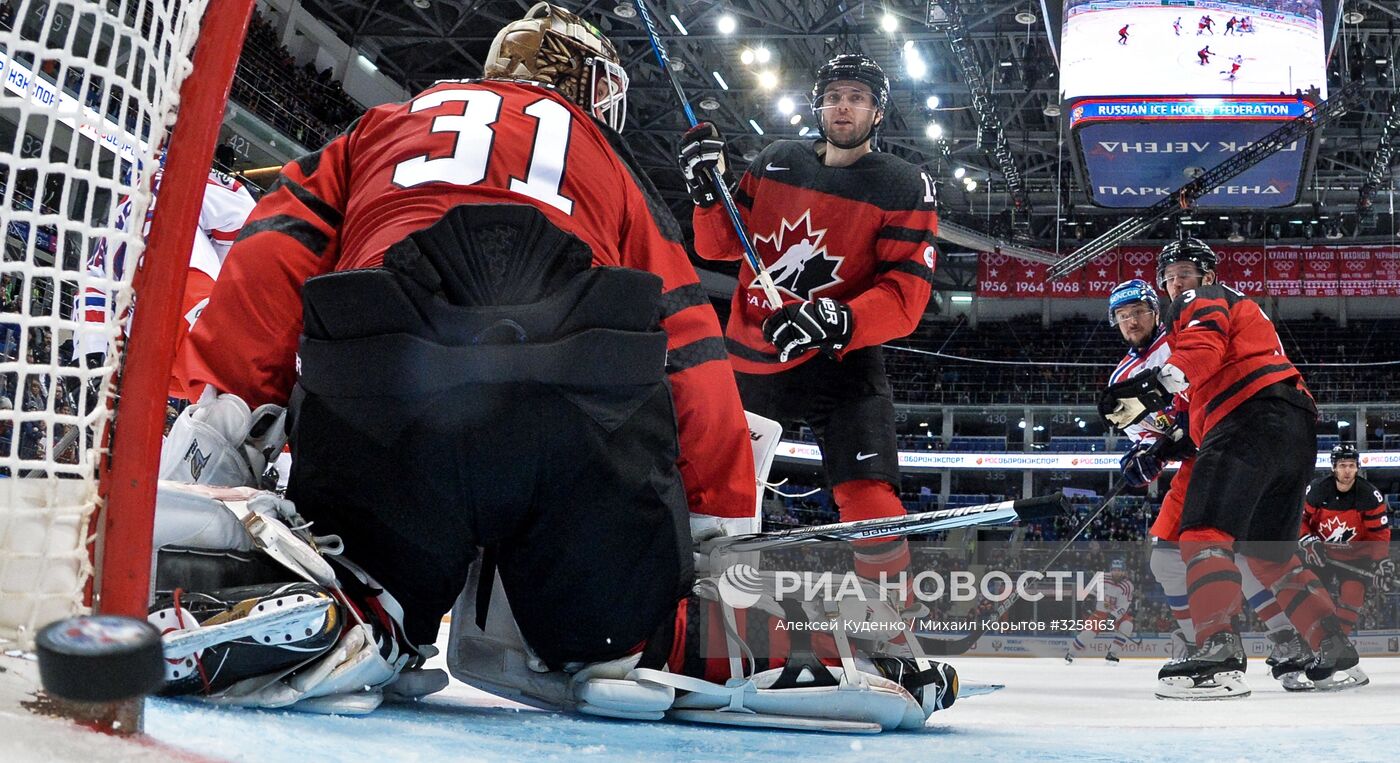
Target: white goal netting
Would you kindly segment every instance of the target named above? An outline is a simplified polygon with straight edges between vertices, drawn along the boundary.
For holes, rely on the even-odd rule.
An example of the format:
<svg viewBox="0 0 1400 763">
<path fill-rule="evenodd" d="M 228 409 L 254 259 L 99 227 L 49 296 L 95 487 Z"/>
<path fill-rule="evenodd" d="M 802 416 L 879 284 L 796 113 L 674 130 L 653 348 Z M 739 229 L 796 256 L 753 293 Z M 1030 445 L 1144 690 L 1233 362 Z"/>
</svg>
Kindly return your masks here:
<svg viewBox="0 0 1400 763">
<path fill-rule="evenodd" d="M 191 54 L 207 0 L 0 0 L 0 225 L 3 229 L 3 256 L 0 260 L 0 641 L 27 647 L 38 627 L 83 609 L 94 567 L 89 550 L 94 533 L 103 438 L 115 392 L 124 324 L 133 302 L 132 280 L 143 249 L 142 224 L 116 224 L 123 204 L 127 220 L 146 221 L 159 150 L 174 122 L 181 84 L 192 68 Z M 105 564 L 149 564 L 149 559 L 120 560 L 122 549 L 107 548 Z"/>
</svg>

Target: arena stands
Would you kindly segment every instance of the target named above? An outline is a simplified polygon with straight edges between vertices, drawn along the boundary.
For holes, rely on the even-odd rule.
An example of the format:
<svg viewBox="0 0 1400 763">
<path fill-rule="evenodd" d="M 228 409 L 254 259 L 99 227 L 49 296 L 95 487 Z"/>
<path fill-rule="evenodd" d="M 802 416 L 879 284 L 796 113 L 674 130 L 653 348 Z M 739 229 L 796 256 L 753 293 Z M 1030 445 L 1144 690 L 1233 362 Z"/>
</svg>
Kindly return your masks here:
<svg viewBox="0 0 1400 763">
<path fill-rule="evenodd" d="M 1094 403 L 1108 373 L 1124 352 L 1118 333 L 1096 316 L 1064 320 L 1042 328 L 1038 316 L 1007 321 L 983 322 L 974 330 L 964 323 L 926 322 L 909 338 L 892 344 L 885 354 L 897 400 L 912 404 L 1020 404 L 1087 405 Z M 1310 387 L 1320 401 L 1332 403 L 1378 402 L 1400 400 L 1400 391 L 1390 382 L 1395 368 L 1350 365 L 1400 359 L 1400 319 L 1352 320 L 1344 330 L 1333 320 L 1319 316 L 1312 320 L 1280 320 L 1280 334 L 1290 358 L 1301 365 Z M 933 353 L 974 359 L 1029 362 L 1021 366 L 957 361 L 921 353 Z"/>
</svg>

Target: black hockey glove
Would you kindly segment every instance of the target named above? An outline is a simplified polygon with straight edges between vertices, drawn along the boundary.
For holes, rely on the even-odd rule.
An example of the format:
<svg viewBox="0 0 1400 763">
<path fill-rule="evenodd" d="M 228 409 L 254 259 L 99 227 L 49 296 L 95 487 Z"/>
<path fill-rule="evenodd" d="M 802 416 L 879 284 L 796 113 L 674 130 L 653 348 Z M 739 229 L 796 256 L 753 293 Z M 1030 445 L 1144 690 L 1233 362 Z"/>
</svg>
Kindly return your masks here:
<svg viewBox="0 0 1400 763">
<path fill-rule="evenodd" d="M 681 139 L 678 158 L 680 167 L 693 202 L 699 207 L 707 208 L 717 203 L 720 197 L 714 182 L 715 169 L 726 184 L 730 181 L 725 143 L 716 126 L 710 122 L 700 122 L 685 133 Z"/>
<path fill-rule="evenodd" d="M 1322 539 L 1316 535 L 1309 534 L 1301 537 L 1298 542 L 1300 551 L 1299 555 L 1304 563 L 1315 568 L 1323 568 L 1326 563 L 1326 556 Z"/>
<path fill-rule="evenodd" d="M 846 347 L 852 335 L 852 318 L 850 308 L 835 300 L 823 297 L 815 301 L 787 304 L 764 321 L 763 330 L 765 338 L 778 349 L 780 362 L 784 362 L 809 350 L 816 349 L 832 354 Z"/>
<path fill-rule="evenodd" d="M 1182 461 L 1195 455 L 1197 451 L 1197 446 L 1191 438 L 1189 432 L 1189 423 L 1186 411 L 1181 411 L 1176 414 L 1174 426 L 1164 433 L 1163 437 L 1158 442 L 1158 453 L 1164 461 Z"/>
<path fill-rule="evenodd" d="M 1393 590 L 1396 584 L 1395 571 L 1395 564 L 1390 558 L 1383 558 L 1377 562 L 1375 569 L 1375 580 L 1381 591 L 1387 593 Z"/>
<path fill-rule="evenodd" d="M 1159 454 L 1158 443 L 1138 442 L 1120 459 L 1120 466 L 1125 482 L 1130 486 L 1136 488 L 1145 487 L 1157 478 L 1162 472 L 1166 462 Z"/>
<path fill-rule="evenodd" d="M 1102 392 L 1098 405 L 1098 412 L 1108 425 L 1120 430 L 1139 422 L 1150 413 L 1166 408 L 1173 397 L 1158 378 L 1158 369 L 1149 369 L 1121 382 L 1111 385 Z"/>
</svg>

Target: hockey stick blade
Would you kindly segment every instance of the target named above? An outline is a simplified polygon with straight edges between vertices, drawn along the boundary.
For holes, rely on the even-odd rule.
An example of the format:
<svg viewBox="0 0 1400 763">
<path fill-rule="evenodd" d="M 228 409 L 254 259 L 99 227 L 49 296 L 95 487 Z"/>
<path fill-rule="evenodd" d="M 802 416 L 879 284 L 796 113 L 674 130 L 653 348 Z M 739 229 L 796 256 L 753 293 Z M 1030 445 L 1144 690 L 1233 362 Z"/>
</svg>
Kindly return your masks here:
<svg viewBox="0 0 1400 763">
<path fill-rule="evenodd" d="M 167 659 L 177 659 L 218 644 L 247 637 L 268 629 L 286 630 L 290 625 L 304 621 L 310 628 L 319 623 L 334 602 L 328 598 L 310 598 L 305 601 L 281 606 L 267 614 L 253 614 L 223 623 L 168 633 L 162 636 L 162 651 Z"/>
<path fill-rule="evenodd" d="M 696 549 L 701 553 L 707 554 L 717 550 L 737 552 L 758 551 L 828 541 L 848 541 L 895 535 L 905 535 L 932 532 L 967 526 L 1005 524 L 1018 520 L 1032 520 L 1059 515 L 1068 511 L 1068 503 L 1061 493 L 1051 495 L 897 516 L 797 528 L 773 532 L 721 537 L 701 544 Z"/>
</svg>

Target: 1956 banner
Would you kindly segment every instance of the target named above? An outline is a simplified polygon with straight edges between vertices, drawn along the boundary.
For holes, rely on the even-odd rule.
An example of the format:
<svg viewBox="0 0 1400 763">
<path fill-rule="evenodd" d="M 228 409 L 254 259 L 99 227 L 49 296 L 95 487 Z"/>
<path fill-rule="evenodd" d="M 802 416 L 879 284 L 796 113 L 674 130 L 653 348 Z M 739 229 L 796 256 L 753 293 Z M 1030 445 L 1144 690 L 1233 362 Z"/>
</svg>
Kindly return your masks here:
<svg viewBox="0 0 1400 763">
<path fill-rule="evenodd" d="M 1219 259 L 1219 279 L 1251 296 L 1400 296 L 1400 248 L 1389 246 L 1279 246 L 1243 245 L 1214 247 Z M 979 256 L 979 295 L 987 297 L 1105 298 L 1116 284 L 1135 278 L 1155 282 L 1156 247 L 1124 246 L 1101 255 L 1072 275 L 1055 282 L 1045 282 L 1045 266 L 996 253 Z"/>
</svg>

